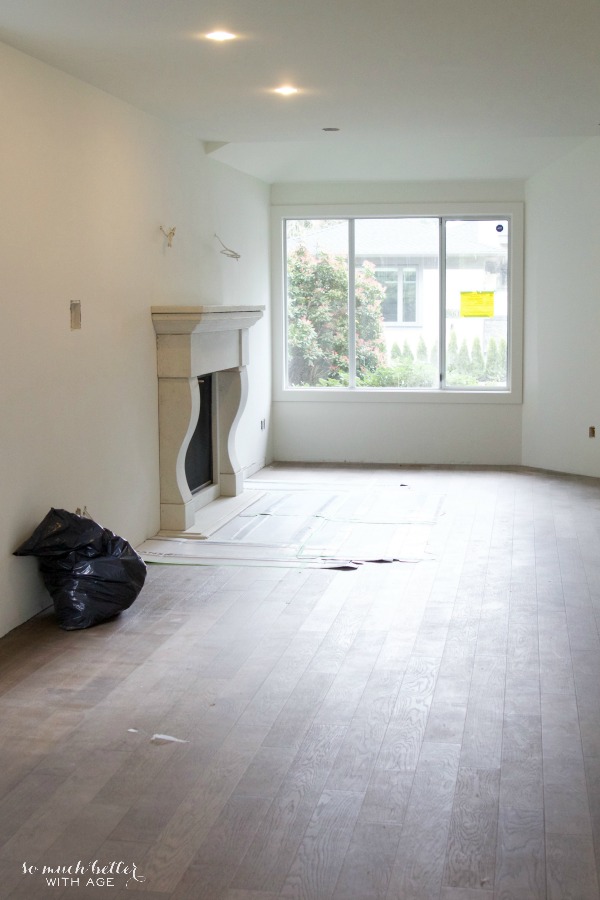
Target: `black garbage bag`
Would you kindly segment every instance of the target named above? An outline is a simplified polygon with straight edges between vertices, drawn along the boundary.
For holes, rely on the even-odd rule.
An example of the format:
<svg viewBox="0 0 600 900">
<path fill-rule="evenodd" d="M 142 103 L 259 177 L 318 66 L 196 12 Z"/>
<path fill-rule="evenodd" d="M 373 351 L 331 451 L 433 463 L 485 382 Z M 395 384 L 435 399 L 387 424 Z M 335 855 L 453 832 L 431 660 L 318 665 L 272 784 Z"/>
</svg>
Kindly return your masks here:
<svg viewBox="0 0 600 900">
<path fill-rule="evenodd" d="M 60 627 L 66 630 L 83 629 L 113 618 L 132 604 L 142 589 L 146 575 L 146 565 L 128 542 L 89 518 L 61 509 L 52 508 L 28 539 L 13 554 L 17 556 L 35 556 L 46 587 L 52 598 Z"/>
</svg>

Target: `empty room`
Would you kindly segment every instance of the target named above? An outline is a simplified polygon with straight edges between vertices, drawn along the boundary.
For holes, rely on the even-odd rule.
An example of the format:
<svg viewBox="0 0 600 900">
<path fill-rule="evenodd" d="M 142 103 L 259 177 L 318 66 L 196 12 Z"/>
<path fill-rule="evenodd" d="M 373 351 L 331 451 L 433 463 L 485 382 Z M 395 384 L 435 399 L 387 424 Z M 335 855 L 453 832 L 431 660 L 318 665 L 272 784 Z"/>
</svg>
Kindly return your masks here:
<svg viewBox="0 0 600 900">
<path fill-rule="evenodd" d="M 0 519 L 0 895 L 8 900 L 85 896 L 187 900 L 584 900 L 600 898 L 600 361 L 600 8 L 595 0 L 482 0 L 277 2 L 166 0 L 0 0 L 2 269 Z M 138 584 L 95 573 L 91 541 L 52 555 L 64 587 L 54 591 L 47 556 L 30 548 L 47 516 L 64 517 L 132 561 Z"/>
</svg>

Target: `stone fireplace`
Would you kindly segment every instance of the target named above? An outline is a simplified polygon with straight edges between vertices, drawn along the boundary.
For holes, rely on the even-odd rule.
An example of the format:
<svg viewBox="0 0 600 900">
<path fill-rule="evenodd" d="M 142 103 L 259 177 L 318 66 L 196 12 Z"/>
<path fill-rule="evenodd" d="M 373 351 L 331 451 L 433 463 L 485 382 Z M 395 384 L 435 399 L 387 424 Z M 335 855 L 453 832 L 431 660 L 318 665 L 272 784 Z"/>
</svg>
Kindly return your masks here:
<svg viewBox="0 0 600 900">
<path fill-rule="evenodd" d="M 193 526 L 197 510 L 219 496 L 236 496 L 243 491 L 243 472 L 237 458 L 235 447 L 236 429 L 246 404 L 249 328 L 263 315 L 264 307 L 252 306 L 211 306 L 151 307 L 152 318 L 157 338 L 157 354 L 159 409 L 160 493 L 160 517 L 161 531 L 184 531 Z M 212 405 L 211 448 L 212 482 L 192 492 L 186 476 L 186 455 L 199 421 L 201 397 L 198 380 L 210 375 Z"/>
</svg>

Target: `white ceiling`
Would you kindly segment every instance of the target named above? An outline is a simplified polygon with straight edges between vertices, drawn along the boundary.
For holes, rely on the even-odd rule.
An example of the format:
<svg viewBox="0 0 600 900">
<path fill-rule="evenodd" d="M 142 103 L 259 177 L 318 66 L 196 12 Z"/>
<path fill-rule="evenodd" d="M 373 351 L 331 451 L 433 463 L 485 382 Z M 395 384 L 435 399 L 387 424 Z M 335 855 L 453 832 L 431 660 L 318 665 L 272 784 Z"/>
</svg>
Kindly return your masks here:
<svg viewBox="0 0 600 900">
<path fill-rule="evenodd" d="M 0 0 L 0 36 L 1 40 L 196 135 L 217 158 L 268 181 L 464 179 L 469 178 L 525 178 L 589 137 L 600 135 L 600 0 L 217 0 Z M 214 45 L 201 36 L 218 27 L 237 32 L 238 40 Z M 271 91 L 285 81 L 301 89 L 295 97 L 282 98 Z M 338 127 L 339 133 L 324 133 L 323 127 Z"/>
</svg>

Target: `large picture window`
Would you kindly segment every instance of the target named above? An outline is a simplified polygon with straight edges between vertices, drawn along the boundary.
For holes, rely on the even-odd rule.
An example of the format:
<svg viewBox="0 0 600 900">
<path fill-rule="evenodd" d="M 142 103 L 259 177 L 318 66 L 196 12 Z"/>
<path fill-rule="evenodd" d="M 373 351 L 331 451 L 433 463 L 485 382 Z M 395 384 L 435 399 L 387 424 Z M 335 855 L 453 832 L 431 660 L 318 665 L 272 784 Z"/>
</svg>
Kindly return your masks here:
<svg viewBox="0 0 600 900">
<path fill-rule="evenodd" d="M 406 216 L 284 217 L 285 368 L 287 389 L 332 390 L 508 393 L 511 387 L 511 314 L 512 219 L 510 215 Z"/>
</svg>

